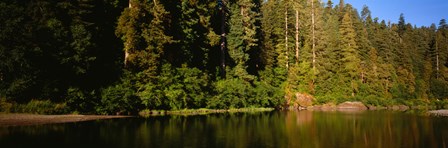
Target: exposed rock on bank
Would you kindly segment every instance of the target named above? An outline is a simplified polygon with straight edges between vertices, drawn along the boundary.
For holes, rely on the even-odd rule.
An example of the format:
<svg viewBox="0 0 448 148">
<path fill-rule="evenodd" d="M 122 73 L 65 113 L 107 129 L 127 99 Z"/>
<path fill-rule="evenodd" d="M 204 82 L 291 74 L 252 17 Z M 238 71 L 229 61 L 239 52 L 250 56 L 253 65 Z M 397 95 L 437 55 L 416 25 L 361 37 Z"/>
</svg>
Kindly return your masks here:
<svg viewBox="0 0 448 148">
<path fill-rule="evenodd" d="M 333 103 L 329 103 L 321 105 L 318 105 L 307 107 L 308 110 L 313 110 L 330 111 L 342 111 L 351 110 L 355 110 L 359 111 L 366 110 L 368 109 L 366 105 L 365 105 L 361 102 L 345 102 L 337 105 Z"/>
<path fill-rule="evenodd" d="M 400 111 L 404 111 L 409 110 L 409 107 L 405 105 L 395 105 L 387 107 L 389 110 Z"/>
<path fill-rule="evenodd" d="M 296 93 L 294 97 L 291 97 L 291 99 L 286 99 L 288 100 L 286 105 L 288 110 L 297 110 L 295 109 L 301 110 L 306 109 L 308 107 L 312 106 L 313 102 L 316 99 L 312 96 L 307 94 L 297 93 Z"/>
<path fill-rule="evenodd" d="M 307 107 L 312 106 L 313 102 L 316 99 L 312 96 L 307 94 L 296 93 L 296 102 L 299 106 L 303 107 Z"/>
<path fill-rule="evenodd" d="M 318 105 L 307 107 L 307 110 L 311 110 L 326 111 L 333 111 L 337 109 L 337 108 L 336 104 L 332 103 L 325 103 L 327 104 L 319 105 Z"/>
<path fill-rule="evenodd" d="M 365 105 L 361 102 L 345 102 L 343 103 L 342 103 L 338 105 L 337 104 L 337 109 L 340 110 L 366 110 L 368 109 L 366 105 Z"/>
<path fill-rule="evenodd" d="M 432 110 L 434 111 L 429 111 L 429 114 L 435 116 L 448 116 L 448 110 Z"/>
<path fill-rule="evenodd" d="M 377 110 L 382 110 L 386 109 L 396 111 L 405 111 L 410 109 L 410 107 L 405 105 L 395 105 L 384 107 L 382 106 L 366 105 L 361 102 L 357 101 L 351 102 L 352 101 L 347 101 L 340 104 L 330 103 L 328 103 L 320 105 L 312 105 L 315 100 L 315 99 L 312 95 L 299 93 L 295 93 L 295 95 L 289 95 L 284 97 L 287 99 L 287 103 L 280 109 L 291 110 L 307 110 L 328 111 L 350 111 Z"/>
<path fill-rule="evenodd" d="M 304 109 L 310 110 L 325 111 L 351 111 L 376 110 L 382 110 L 386 109 L 396 111 L 405 111 L 410 109 L 410 107 L 405 105 L 395 105 L 386 107 L 376 106 L 371 105 L 367 106 L 361 102 L 352 102 L 348 101 L 337 105 L 333 103 L 326 103 L 328 104 L 309 106 Z"/>
</svg>

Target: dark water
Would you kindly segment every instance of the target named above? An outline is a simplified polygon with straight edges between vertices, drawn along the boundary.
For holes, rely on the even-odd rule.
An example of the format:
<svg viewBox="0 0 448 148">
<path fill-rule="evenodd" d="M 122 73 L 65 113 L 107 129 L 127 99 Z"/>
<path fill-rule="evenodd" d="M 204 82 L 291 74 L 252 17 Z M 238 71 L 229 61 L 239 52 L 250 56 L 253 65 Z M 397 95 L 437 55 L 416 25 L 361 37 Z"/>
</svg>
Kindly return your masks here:
<svg viewBox="0 0 448 148">
<path fill-rule="evenodd" d="M 0 127 L 0 147 L 7 148 L 29 147 L 30 148 L 41 147 L 45 148 L 50 147 L 77 147 L 81 148 L 85 147 L 108 148 L 121 147 L 125 148 L 142 147 L 202 147 L 206 148 L 219 147 L 252 147 L 256 148 L 265 147 L 320 147 L 324 148 L 331 147 L 354 148 L 371 147 L 379 148 L 388 147 L 392 148 L 407 147 L 416 147 L 435 148 L 448 146 L 448 117 L 430 117 L 408 113 L 383 111 L 379 112 L 370 111 L 353 113 L 341 112 L 311 112 L 307 111 L 295 112 L 275 112 L 253 113 L 221 114 L 194 116 L 176 116 L 154 117 L 147 119 L 136 118 L 132 119 L 123 119 L 103 120 L 75 123 L 16 127 Z"/>
</svg>

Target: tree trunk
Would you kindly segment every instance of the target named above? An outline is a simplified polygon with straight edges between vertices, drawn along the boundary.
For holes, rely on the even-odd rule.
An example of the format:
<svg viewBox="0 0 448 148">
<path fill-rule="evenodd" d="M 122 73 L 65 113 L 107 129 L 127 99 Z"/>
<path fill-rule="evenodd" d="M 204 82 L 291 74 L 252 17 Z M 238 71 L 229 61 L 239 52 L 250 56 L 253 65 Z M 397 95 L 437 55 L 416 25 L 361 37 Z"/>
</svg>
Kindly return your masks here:
<svg viewBox="0 0 448 148">
<path fill-rule="evenodd" d="M 125 43 L 125 53 L 124 62 L 124 66 L 127 67 L 127 63 L 129 58 L 129 43 Z M 131 0 L 129 2 L 129 7 L 128 5 L 129 9 L 133 9 L 132 8 Z"/>
<path fill-rule="evenodd" d="M 223 79 L 226 75 L 225 67 L 226 67 L 225 61 L 225 57 L 226 39 L 226 33 L 225 29 L 226 21 L 226 13 L 225 9 L 226 9 L 225 3 L 223 0 L 223 5 L 221 11 L 220 9 L 221 17 L 221 45 L 220 43 L 221 49 L 221 76 Z"/>
<path fill-rule="evenodd" d="M 364 68 L 361 73 L 361 82 L 364 83 L 365 83 L 364 78 L 364 74 L 365 76 Z"/>
<path fill-rule="evenodd" d="M 314 0 L 311 0 L 312 12 L 312 51 L 313 57 L 312 61 L 313 69 L 313 74 L 316 74 L 316 60 L 315 43 L 315 15 Z M 314 79 L 313 77 L 313 81 L 314 83 Z"/>
<path fill-rule="evenodd" d="M 436 35 L 436 51 L 435 49 L 436 55 L 436 79 L 440 78 L 439 77 L 439 69 L 440 71 L 439 66 L 439 54 L 438 47 L 438 43 L 437 38 L 438 40 L 437 36 L 439 35 Z"/>
<path fill-rule="evenodd" d="M 286 56 L 285 54 L 286 58 L 286 67 L 288 70 L 289 66 L 289 58 L 288 53 L 289 55 L 288 50 L 288 14 L 287 3 L 285 6 L 285 50 Z"/>
<path fill-rule="evenodd" d="M 296 48 L 295 46 L 296 56 L 296 63 L 298 66 L 299 62 L 299 13 L 297 9 L 296 12 L 296 22 L 295 26 L 296 32 L 295 36 L 296 42 L 295 41 Z"/>
</svg>

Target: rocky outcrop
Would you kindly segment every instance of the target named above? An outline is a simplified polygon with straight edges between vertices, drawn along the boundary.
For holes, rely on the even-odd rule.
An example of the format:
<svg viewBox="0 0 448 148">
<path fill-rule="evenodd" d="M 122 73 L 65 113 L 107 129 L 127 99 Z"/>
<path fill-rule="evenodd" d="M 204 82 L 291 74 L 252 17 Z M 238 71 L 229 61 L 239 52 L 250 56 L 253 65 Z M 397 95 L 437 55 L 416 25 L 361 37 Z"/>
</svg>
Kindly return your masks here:
<svg viewBox="0 0 448 148">
<path fill-rule="evenodd" d="M 333 111 L 337 109 L 337 106 L 333 103 L 325 103 L 327 104 L 319 105 L 311 106 L 307 107 L 307 110 L 311 110 L 324 111 Z"/>
<path fill-rule="evenodd" d="M 303 110 L 310 106 L 312 106 L 314 100 L 315 100 L 313 96 L 307 94 L 297 93 L 296 93 L 294 97 L 284 97 L 288 100 L 286 105 L 285 105 L 284 109 L 289 110 Z"/>
<path fill-rule="evenodd" d="M 313 96 L 306 94 L 297 93 L 295 94 L 296 98 L 295 103 L 296 103 L 300 106 L 303 107 L 307 107 L 312 106 L 314 100 L 315 100 Z"/>
<path fill-rule="evenodd" d="M 342 103 L 338 105 L 337 104 L 337 109 L 340 110 L 366 110 L 368 109 L 367 106 L 366 106 L 361 102 L 345 102 L 343 103 Z"/>
<path fill-rule="evenodd" d="M 328 111 L 361 111 L 366 110 L 368 109 L 366 105 L 365 105 L 361 102 L 345 102 L 337 105 L 333 103 L 329 103 L 321 105 L 318 105 L 307 107 L 308 110 Z"/>
<path fill-rule="evenodd" d="M 430 113 L 428 114 L 435 116 L 448 116 L 448 110 L 433 110 L 428 112 Z"/>
<path fill-rule="evenodd" d="M 345 102 L 338 104 L 332 103 L 332 102 L 320 105 L 312 105 L 315 100 L 315 99 L 312 95 L 300 93 L 291 94 L 289 95 L 285 96 L 287 102 L 283 107 L 282 105 L 281 109 L 290 110 L 304 110 L 327 111 L 353 111 L 376 110 L 383 110 L 404 111 L 411 109 L 409 106 L 403 105 L 398 105 L 386 106 L 388 107 L 382 106 L 366 105 L 361 102 L 357 101 L 352 102 L 350 101 Z M 419 106 L 417 107 L 413 107 L 413 109 L 428 108 L 425 106 Z"/>
<path fill-rule="evenodd" d="M 394 106 L 390 106 L 386 107 L 390 110 L 399 111 L 405 111 L 409 109 L 409 107 L 405 105 L 392 105 Z"/>
<path fill-rule="evenodd" d="M 367 105 L 367 106 L 369 110 L 384 110 L 388 108 L 386 107 L 381 106 Z"/>
</svg>

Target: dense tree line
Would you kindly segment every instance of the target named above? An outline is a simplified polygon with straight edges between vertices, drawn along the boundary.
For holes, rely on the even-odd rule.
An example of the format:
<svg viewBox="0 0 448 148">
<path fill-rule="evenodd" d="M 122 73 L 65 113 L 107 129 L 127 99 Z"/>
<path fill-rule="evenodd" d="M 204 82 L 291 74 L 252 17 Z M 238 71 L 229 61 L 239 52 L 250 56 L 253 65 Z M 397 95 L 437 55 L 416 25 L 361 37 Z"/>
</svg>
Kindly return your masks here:
<svg viewBox="0 0 448 148">
<path fill-rule="evenodd" d="M 69 0 L 57 1 L 41 0 L 23 1 L 5 0 L 0 3 L 0 97 L 10 102 L 25 103 L 31 100 L 48 100 L 66 103 L 69 110 L 88 113 L 102 113 L 133 112 L 144 109 L 159 109 L 172 110 L 190 108 L 231 108 L 254 107 L 277 107 L 283 105 L 297 93 L 314 95 L 319 103 L 358 100 L 375 105 L 415 100 L 448 99 L 448 26 L 444 19 L 428 27 L 417 27 L 405 22 L 404 14 L 400 15 L 398 24 L 382 21 L 372 17 L 366 5 L 360 13 L 342 0 L 335 7 L 331 0 L 326 3 L 316 0 L 225 0 L 209 1 L 187 0 L 132 0 L 128 1 L 110 0 Z"/>
</svg>

